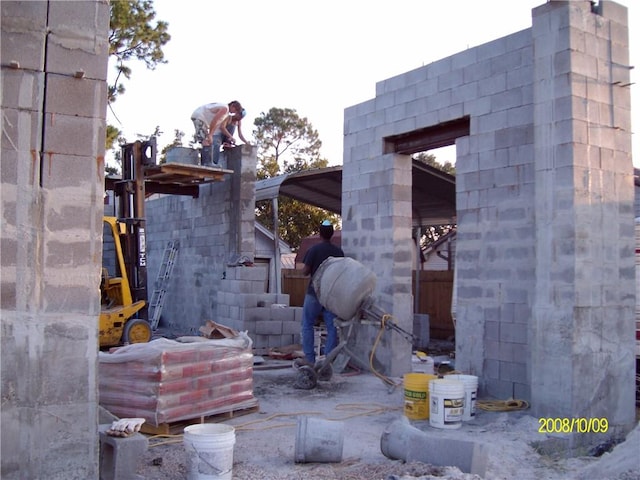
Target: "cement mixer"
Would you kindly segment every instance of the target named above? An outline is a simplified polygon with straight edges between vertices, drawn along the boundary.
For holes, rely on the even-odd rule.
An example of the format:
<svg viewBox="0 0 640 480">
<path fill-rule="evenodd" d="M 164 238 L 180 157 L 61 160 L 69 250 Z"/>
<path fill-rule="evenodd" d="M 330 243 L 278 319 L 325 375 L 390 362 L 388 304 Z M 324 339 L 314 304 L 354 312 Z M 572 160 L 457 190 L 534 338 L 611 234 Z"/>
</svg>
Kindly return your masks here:
<svg viewBox="0 0 640 480">
<path fill-rule="evenodd" d="M 402 329 L 393 321 L 391 316 L 375 306 L 372 294 L 376 285 L 376 275 L 354 259 L 347 257 L 328 257 L 318 268 L 311 281 L 320 304 L 337 316 L 334 322 L 339 331 L 340 344 L 323 359 L 317 362 L 313 367 L 305 366 L 298 367 L 295 387 L 302 389 L 314 389 L 318 380 L 328 381 L 333 373 L 333 361 L 342 353 L 345 361 L 341 368 L 345 367 L 350 357 L 368 369 L 368 364 L 360 360 L 347 348 L 347 344 L 356 323 L 373 325 L 377 325 L 386 330 L 395 330 L 411 343 L 416 340 L 413 334 Z"/>
</svg>

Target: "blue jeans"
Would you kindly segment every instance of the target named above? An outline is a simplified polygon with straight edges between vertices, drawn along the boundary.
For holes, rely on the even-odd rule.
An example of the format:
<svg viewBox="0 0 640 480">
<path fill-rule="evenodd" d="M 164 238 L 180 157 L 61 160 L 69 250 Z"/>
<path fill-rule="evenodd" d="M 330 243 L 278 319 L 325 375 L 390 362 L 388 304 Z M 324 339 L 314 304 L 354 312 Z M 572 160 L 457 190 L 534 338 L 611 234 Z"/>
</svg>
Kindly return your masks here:
<svg viewBox="0 0 640 480">
<path fill-rule="evenodd" d="M 219 161 L 220 154 L 220 150 L 222 143 L 222 134 L 215 133 L 212 138 L 212 146 L 203 146 L 201 152 L 201 165 L 206 166 L 218 165 Z"/>
<path fill-rule="evenodd" d="M 307 360 L 312 363 L 315 363 L 314 337 L 314 327 L 315 321 L 319 314 L 322 312 L 327 331 L 324 354 L 327 355 L 338 345 L 338 336 L 334 321 L 336 315 L 324 308 L 320 303 L 315 295 L 307 293 L 304 298 L 303 309 L 302 327 L 301 334 L 303 351 Z"/>
</svg>

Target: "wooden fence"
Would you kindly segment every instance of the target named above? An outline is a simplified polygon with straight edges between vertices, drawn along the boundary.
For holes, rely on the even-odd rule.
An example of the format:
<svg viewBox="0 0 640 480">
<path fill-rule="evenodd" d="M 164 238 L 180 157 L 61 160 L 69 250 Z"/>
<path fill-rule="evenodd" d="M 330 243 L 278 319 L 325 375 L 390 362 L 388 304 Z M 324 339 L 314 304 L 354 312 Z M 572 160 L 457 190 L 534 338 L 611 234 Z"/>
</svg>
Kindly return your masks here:
<svg viewBox="0 0 640 480">
<path fill-rule="evenodd" d="M 430 323 L 430 337 L 436 339 L 445 339 L 454 335 L 454 327 L 451 314 L 451 303 L 453 283 L 453 271 L 432 271 L 424 270 L 419 272 L 419 293 L 418 310 L 414 313 L 428 314 Z M 282 292 L 290 296 L 290 306 L 302 306 L 309 279 L 302 275 L 301 269 L 282 269 Z M 413 277 L 413 292 L 415 295 L 415 271 Z"/>
</svg>

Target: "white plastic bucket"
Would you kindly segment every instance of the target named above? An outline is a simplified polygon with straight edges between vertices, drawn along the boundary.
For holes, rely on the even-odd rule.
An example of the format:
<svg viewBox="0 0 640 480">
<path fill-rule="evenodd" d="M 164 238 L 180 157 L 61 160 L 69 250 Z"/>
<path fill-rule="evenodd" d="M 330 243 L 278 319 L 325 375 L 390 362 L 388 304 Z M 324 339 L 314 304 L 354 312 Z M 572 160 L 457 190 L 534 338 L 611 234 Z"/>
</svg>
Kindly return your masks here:
<svg viewBox="0 0 640 480">
<path fill-rule="evenodd" d="M 452 374 L 445 377 L 447 379 L 459 380 L 463 383 L 465 390 L 465 403 L 462 421 L 467 421 L 475 419 L 478 384 L 478 376 L 459 374 Z"/>
<path fill-rule="evenodd" d="M 429 422 L 431 426 L 444 429 L 455 429 L 461 427 L 464 408 L 465 396 L 465 391 L 464 384 L 458 380 L 440 379 L 430 380 L 429 386 L 430 406 Z"/>
<path fill-rule="evenodd" d="M 320 463 L 341 462 L 343 453 L 344 423 L 340 421 L 334 421 L 308 417 L 299 417 L 297 423 L 297 430 L 295 448 L 295 463 L 305 463 L 318 462 Z"/>
<path fill-rule="evenodd" d="M 422 373 L 430 375 L 434 375 L 434 359 L 429 356 L 423 357 L 421 358 L 414 354 L 412 357 L 412 373 Z"/>
<path fill-rule="evenodd" d="M 233 450 L 235 442 L 235 427 L 223 424 L 198 424 L 189 426 L 184 429 L 183 441 L 187 457 L 188 480 L 232 480 Z"/>
</svg>

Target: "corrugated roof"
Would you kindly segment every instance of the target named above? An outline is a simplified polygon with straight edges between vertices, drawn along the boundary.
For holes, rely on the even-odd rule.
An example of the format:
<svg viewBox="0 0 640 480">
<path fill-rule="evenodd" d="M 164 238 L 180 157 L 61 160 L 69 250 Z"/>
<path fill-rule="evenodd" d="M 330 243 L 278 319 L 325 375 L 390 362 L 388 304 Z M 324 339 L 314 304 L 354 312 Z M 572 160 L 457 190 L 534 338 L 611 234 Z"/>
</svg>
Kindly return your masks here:
<svg viewBox="0 0 640 480">
<path fill-rule="evenodd" d="M 337 214 L 342 214 L 342 166 L 329 167 L 285 174 L 256 182 L 256 201 L 268 200 L 283 195 Z M 447 173 L 413 159 L 412 178 L 412 196 L 413 226 L 437 225 L 455 223 L 456 209 L 455 177 Z"/>
</svg>

